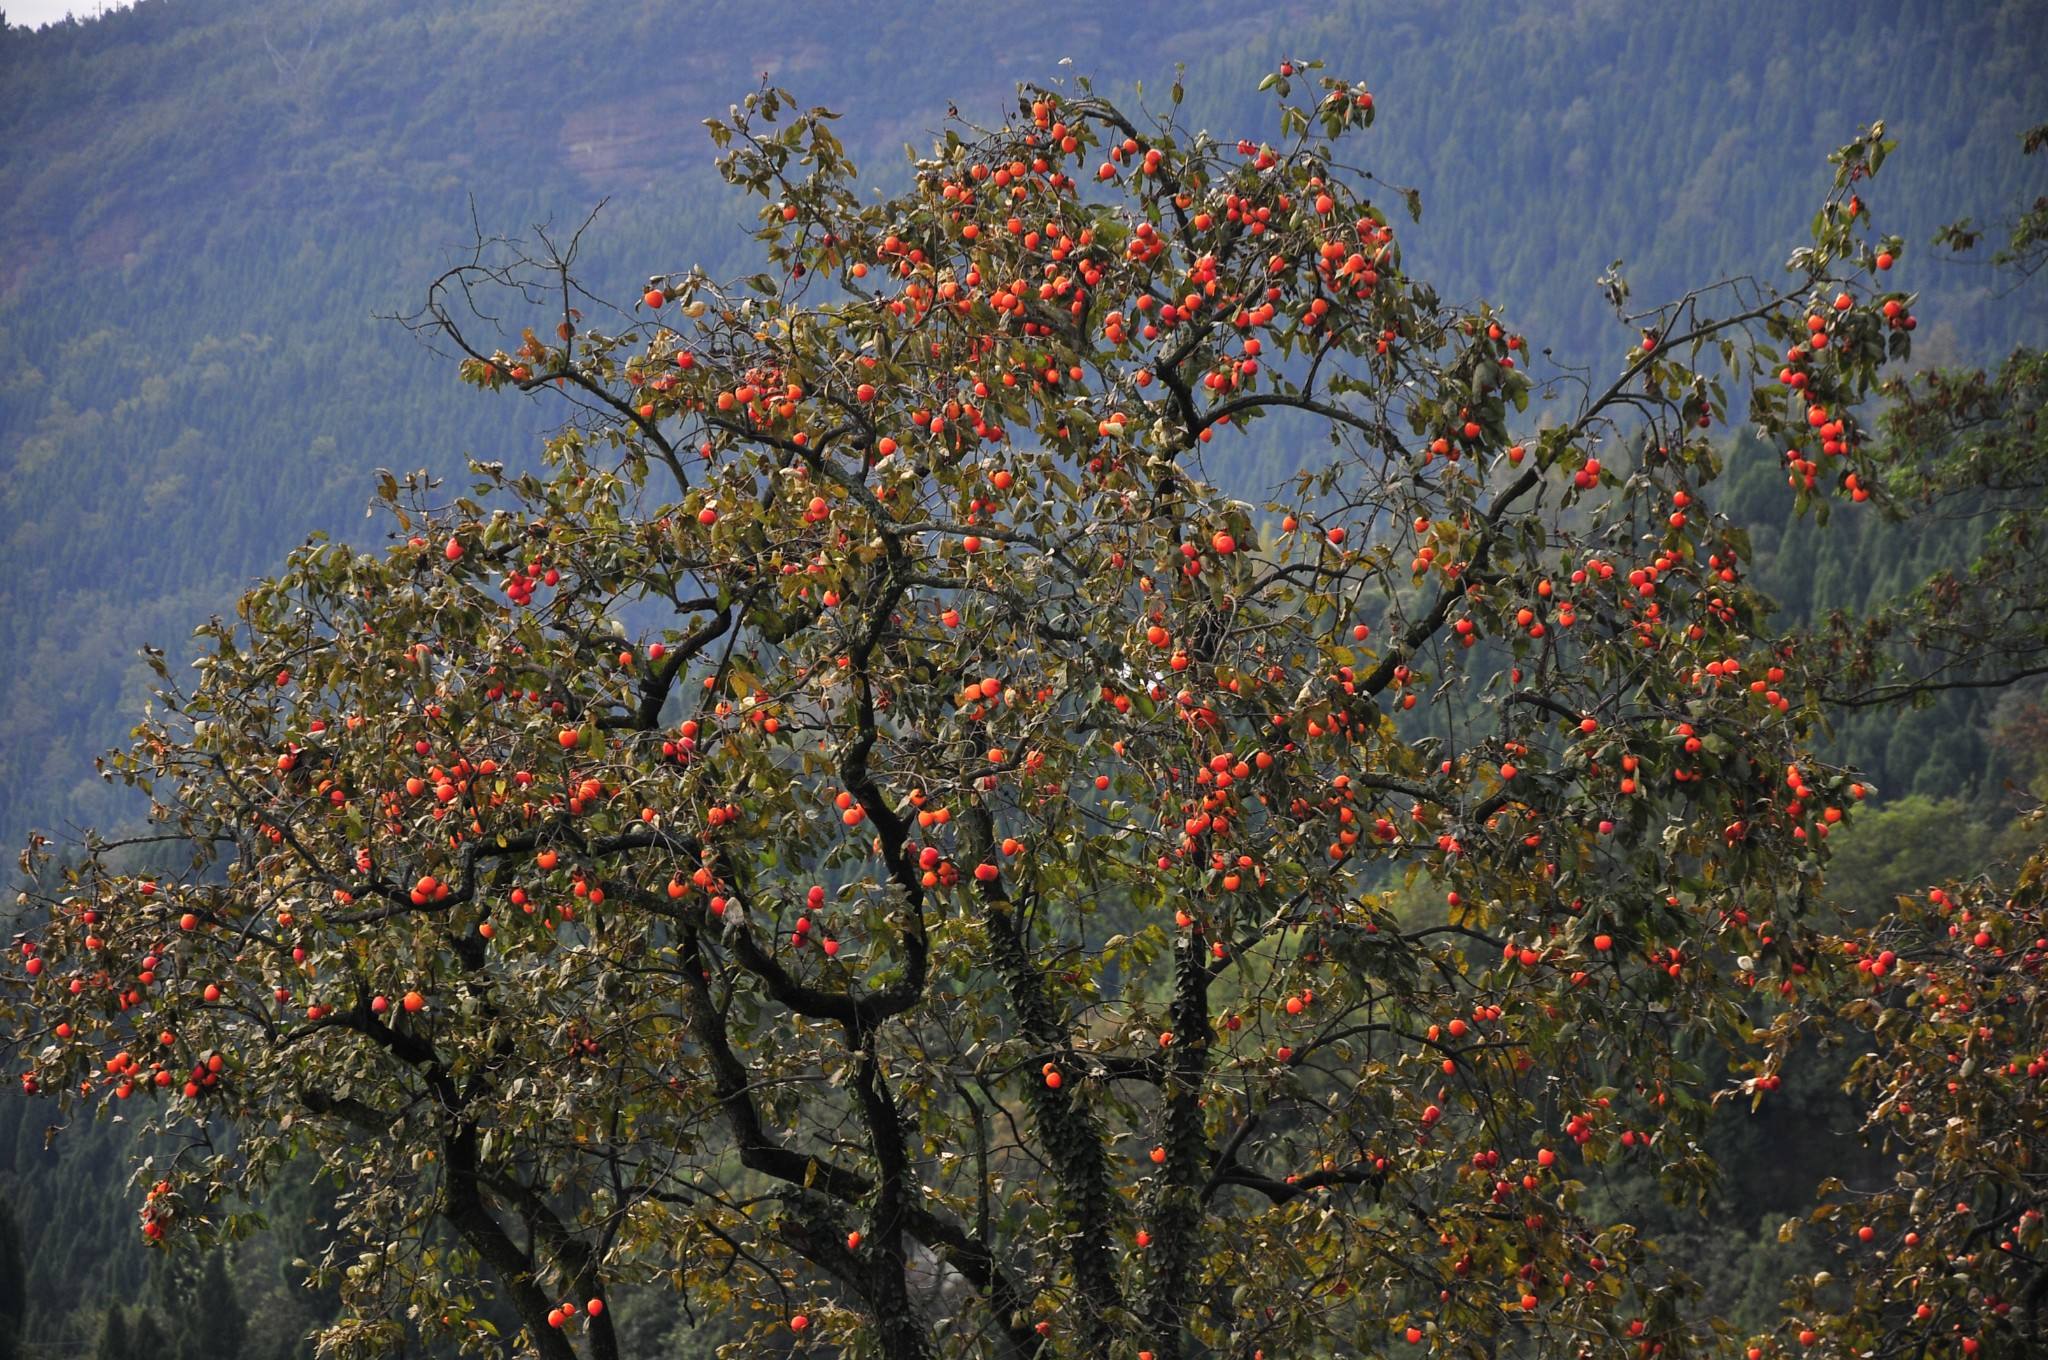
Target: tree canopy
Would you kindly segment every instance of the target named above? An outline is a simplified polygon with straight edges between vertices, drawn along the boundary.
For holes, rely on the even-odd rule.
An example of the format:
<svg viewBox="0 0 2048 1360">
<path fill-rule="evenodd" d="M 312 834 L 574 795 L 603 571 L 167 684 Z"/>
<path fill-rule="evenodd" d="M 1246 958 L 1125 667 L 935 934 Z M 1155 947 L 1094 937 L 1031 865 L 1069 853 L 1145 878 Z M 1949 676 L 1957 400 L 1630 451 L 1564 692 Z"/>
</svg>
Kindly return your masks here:
<svg viewBox="0 0 2048 1360">
<path fill-rule="evenodd" d="M 386 474 L 393 542 L 376 552 L 316 539 L 213 624 L 190 684 L 162 662 L 152 712 L 107 770 L 149 793 L 157 842 L 195 847 L 179 872 L 124 871 L 132 838 L 30 849 L 38 916 L 0 993 L 29 1090 L 78 1107 L 140 1102 L 172 1144 L 141 1172 L 143 1234 L 212 1246 L 251 1227 L 250 1197 L 314 1157 L 340 1188 L 333 1355 L 387 1355 L 410 1336 L 488 1354 L 508 1304 L 522 1354 L 620 1356 L 620 1296 L 658 1286 L 770 1343 L 893 1357 L 1559 1353 L 1675 1356 L 1728 1344 L 1842 1355 L 1951 1335 L 2019 1354 L 2040 1338 L 2034 1315 L 1986 1310 L 2040 1245 L 2039 1213 L 2001 1198 L 2019 1245 L 1962 1262 L 1991 1221 L 1966 1205 L 1838 1295 L 1808 1279 L 1777 1337 L 1728 1338 L 1632 1227 L 1585 1211 L 1587 1169 L 1640 1161 L 1680 1196 L 1704 1195 L 1716 1171 L 1697 1138 L 1715 1101 L 1768 1101 L 1798 1044 L 1861 1021 L 1909 1067 L 1864 1067 L 1915 1140 L 1961 1094 L 1932 1054 L 1970 1040 L 1965 995 L 2011 1016 L 1973 1031 L 2029 1087 L 2011 1140 L 1971 1145 L 1960 1182 L 2025 1185 L 2040 1138 L 2038 976 L 2029 905 L 1938 895 L 1867 943 L 1823 904 L 1828 836 L 1857 818 L 1866 783 L 1819 752 L 1829 706 L 2024 673 L 2034 644 L 1926 609 L 1848 640 L 1774 629 L 1745 534 L 1715 503 L 1738 402 L 1803 514 L 1868 514 L 1956 472 L 1908 461 L 1868 408 L 1912 343 L 1914 295 L 1893 283 L 1905 247 L 1865 202 L 1892 146 L 1877 124 L 1835 153 L 1833 182 L 1780 280 L 1724 279 L 1648 307 L 1612 287 L 1639 340 L 1599 379 L 1548 365 L 1501 308 L 1452 304 L 1402 263 L 1417 198 L 1357 167 L 1378 108 L 1368 87 L 1293 61 L 1265 77 L 1271 123 L 1233 140 L 1187 126 L 1179 84 L 1144 109 L 1074 86 L 1026 89 L 999 123 L 957 122 L 894 194 L 865 194 L 827 113 L 765 87 L 711 126 L 724 178 L 760 200 L 762 274 L 663 273 L 616 306 L 579 276 L 575 234 L 487 240 L 432 284 L 412 324 L 477 387 L 558 393 L 569 415 L 536 474 L 478 461 L 467 485 Z M 1253 430 L 1314 451 L 1260 502 L 1226 495 L 1222 471 Z M 1996 560 L 2003 592 L 2036 588 L 2025 551 Z M 1985 929 L 1924 948 L 1963 909 Z M 1873 1218 L 1917 1216 L 1906 1184 Z"/>
</svg>

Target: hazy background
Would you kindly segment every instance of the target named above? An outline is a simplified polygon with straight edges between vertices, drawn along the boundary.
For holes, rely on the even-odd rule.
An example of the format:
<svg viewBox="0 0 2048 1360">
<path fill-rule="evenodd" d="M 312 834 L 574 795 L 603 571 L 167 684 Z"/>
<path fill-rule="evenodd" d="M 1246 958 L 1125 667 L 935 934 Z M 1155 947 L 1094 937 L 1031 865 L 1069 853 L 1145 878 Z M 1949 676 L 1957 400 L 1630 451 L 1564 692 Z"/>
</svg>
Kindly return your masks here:
<svg viewBox="0 0 2048 1360">
<path fill-rule="evenodd" d="M 0 841 L 134 815 L 93 773 L 93 754 L 120 741 L 147 694 L 137 648 L 156 642 L 181 661 L 190 629 L 312 531 L 379 536 L 363 515 L 376 467 L 460 469 L 466 455 L 531 461 L 547 408 L 471 392 L 381 315 L 406 310 L 472 233 L 576 221 L 605 199 L 583 268 L 599 292 L 629 298 L 648 274 L 702 262 L 723 273 L 747 266 L 751 217 L 714 178 L 702 125 L 763 78 L 845 112 L 839 131 L 865 172 L 888 185 L 949 110 L 990 123 L 1012 106 L 1014 82 L 1090 74 L 1121 94 L 1185 73 L 1192 119 L 1231 136 L 1271 132 L 1252 87 L 1283 58 L 1319 57 L 1374 90 L 1381 119 L 1360 144 L 1366 169 L 1423 194 L 1423 220 L 1403 230 L 1408 265 L 1453 298 L 1494 300 L 1556 363 L 1610 371 L 1633 340 L 1593 284 L 1620 257 L 1642 303 L 1732 272 L 1775 278 L 1828 182 L 1824 154 L 1882 116 L 1900 147 L 1868 194 L 1877 222 L 1911 243 L 1894 278 L 1922 291 L 1916 360 L 1967 363 L 2048 338 L 2048 279 L 2012 293 L 1980 263 L 1936 259 L 1927 238 L 1959 216 L 1991 225 L 2048 188 L 2048 166 L 2018 154 L 2021 130 L 2048 119 L 2048 0 L 1643 4 L 1636 0 L 1150 0 L 1097 5 L 676 0 L 147 0 L 92 22 L 24 30 L 90 4 L 7 0 L 0 38 Z M 94 1355 L 114 1301 L 126 1326 L 160 1328 L 152 1359 L 287 1357 L 327 1304 L 301 1290 L 290 1260 L 320 1249 L 318 1194 L 273 1206 L 279 1230 L 184 1276 L 152 1272 L 124 1186 L 125 1133 L 114 1125 L 76 1131 L 45 1151 L 40 1108 L 0 1093 L 0 1208 L 19 1219 L 36 1357 Z M 1846 882 L 1872 898 L 1971 865 L 2001 834 L 2006 783 L 2035 776 L 2006 707 L 1967 693 L 1924 711 L 1845 724 L 1841 752 L 1873 774 L 1883 801 L 1839 842 Z M 1650 1222 L 1738 1320 L 1774 1304 L 1789 1252 L 1762 1225 L 1847 1153 L 1819 1132 L 1840 1121 L 1822 1073 L 1721 1136 L 1713 1153 L 1736 1172 L 1713 1228 L 1684 1214 Z M 1797 618 L 1883 599 L 1968 548 L 1956 535 L 1863 519 L 1818 538 L 1791 516 L 1775 450 L 1738 442 L 1719 506 L 1745 519 L 1757 548 L 1751 574 Z M 631 1313 L 636 1355 L 698 1355 L 653 1305 Z M 1251 492 L 1286 473 L 1294 451 L 1260 445 L 1231 473 Z"/>
</svg>

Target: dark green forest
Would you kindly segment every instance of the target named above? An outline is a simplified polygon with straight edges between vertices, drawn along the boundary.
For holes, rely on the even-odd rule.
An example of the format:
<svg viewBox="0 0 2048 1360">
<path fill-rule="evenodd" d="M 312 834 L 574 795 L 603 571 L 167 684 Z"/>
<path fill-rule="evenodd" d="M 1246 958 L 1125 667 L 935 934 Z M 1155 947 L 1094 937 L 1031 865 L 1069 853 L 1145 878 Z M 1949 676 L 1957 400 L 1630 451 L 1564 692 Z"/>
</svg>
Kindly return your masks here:
<svg viewBox="0 0 2048 1360">
<path fill-rule="evenodd" d="M 394 319 L 482 233 L 571 232 L 594 210 L 578 270 L 597 291 L 630 300 L 649 274 L 696 265 L 731 274 L 749 265 L 750 218 L 714 174 L 702 123 L 767 78 L 841 114 L 849 151 L 882 184 L 950 115 L 987 118 L 1013 100 L 1015 82 L 1087 75 L 1120 92 L 1168 85 L 1179 65 L 1195 101 L 1248 92 L 1281 57 L 1311 55 L 1370 79 L 1387 117 L 1367 143 L 1374 175 L 1421 196 L 1408 266 L 1456 295 L 1499 303 L 1558 370 L 1602 372 L 1636 338 L 1595 283 L 1617 260 L 1636 300 L 1657 301 L 1702 280 L 1776 272 L 1827 172 L 1824 153 L 1879 117 L 1900 147 L 1879 188 L 1886 220 L 1924 257 L 1916 365 L 1980 364 L 2047 337 L 2047 288 L 1931 246 L 1940 227 L 1963 218 L 1990 229 L 2048 188 L 2048 168 L 2021 155 L 2021 133 L 2048 118 L 2048 2 L 1697 4 L 1384 2 L 1007 7 L 960 4 L 654 3 L 144 0 L 129 11 L 32 32 L 0 25 L 0 825 L 7 842 L 135 815 L 92 764 L 135 721 L 148 688 L 137 650 L 156 643 L 179 665 L 191 629 L 313 532 L 361 536 L 377 468 L 459 471 L 466 456 L 530 463 L 560 408 L 474 394 Z M 327 1306 L 294 1263 L 318 1255 L 332 1185 L 267 1205 L 271 1230 L 226 1255 L 160 1260 L 137 1235 L 125 1129 L 109 1123 L 46 1136 L 41 1105 L 0 1094 L 0 1356 L 283 1357 L 311 1354 L 301 1339 Z M 1996 860 L 2022 791 L 2048 796 L 2048 726 L 2029 697 L 1953 695 L 1910 713 L 1843 714 L 1834 739 L 1877 787 L 1877 809 L 1839 842 L 1834 879 L 1854 907 Z M 1654 1189 L 1616 1177 L 1601 1193 L 1641 1214 L 1734 1320 L 1762 1322 L 1798 1249 L 1777 1244 L 1776 1223 L 1858 1156 L 1834 1056 L 1819 1056 L 1780 1102 L 1725 1118 L 1713 1154 L 1729 1175 L 1707 1210 L 1642 1207 Z M 1725 497 L 1752 534 L 1755 575 L 1794 623 L 1875 609 L 1975 549 L 1970 522 L 1855 520 L 1821 529 L 1795 514 L 1775 451 L 1736 436 Z M 719 1325 L 621 1301 L 634 1355 L 710 1355 Z M 1266 444 L 1230 469 L 1249 494 L 1287 475 L 1292 451 Z M 1201 106 L 1199 116 L 1237 126 L 1239 108 Z"/>
</svg>

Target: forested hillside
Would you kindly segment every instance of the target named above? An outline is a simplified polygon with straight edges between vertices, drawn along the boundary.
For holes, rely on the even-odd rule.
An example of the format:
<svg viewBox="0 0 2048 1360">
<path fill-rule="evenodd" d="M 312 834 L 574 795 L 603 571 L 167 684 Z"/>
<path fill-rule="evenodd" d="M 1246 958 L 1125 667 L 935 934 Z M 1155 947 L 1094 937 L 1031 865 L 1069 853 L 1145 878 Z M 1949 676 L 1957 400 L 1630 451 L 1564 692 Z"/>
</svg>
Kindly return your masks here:
<svg viewBox="0 0 2048 1360">
<path fill-rule="evenodd" d="M 1224 3 L 1152 1 L 1020 19 L 1014 8 L 943 4 L 659 3 L 145 0 L 131 11 L 33 33 L 0 28 L 0 803 L 0 837 L 131 815 L 91 765 L 133 722 L 148 686 L 136 650 L 159 643 L 181 664 L 189 630 L 310 533 L 361 534 L 375 468 L 459 470 L 466 455 L 530 463 L 558 408 L 470 394 L 394 320 L 479 233 L 572 230 L 601 202 L 578 272 L 609 296 L 630 300 L 653 271 L 748 268 L 751 219 L 714 175 L 702 124 L 767 77 L 847 116 L 840 127 L 862 169 L 893 185 L 906 143 L 1009 105 L 1016 81 L 1093 77 L 1103 88 L 1164 90 L 1180 62 L 1202 118 L 1243 126 L 1253 85 L 1284 56 L 1313 55 L 1371 82 L 1385 116 L 1365 142 L 1367 171 L 1420 195 L 1421 223 L 1405 230 L 1408 266 L 1458 296 L 1500 303 L 1557 369 L 1604 372 L 1635 338 L 1595 282 L 1618 259 L 1638 302 L 1726 274 L 1776 275 L 1826 174 L 1825 152 L 1880 117 L 1900 146 L 1876 193 L 1922 264 L 1937 227 L 1962 217 L 1992 223 L 2048 187 L 2018 149 L 2021 130 L 2048 119 L 2048 2 L 1853 4 L 1695 4 Z M 118 1326 L 167 1329 L 174 1354 L 286 1356 L 323 1303 L 295 1287 L 331 1186 L 271 1208 L 276 1230 L 241 1249 L 227 1287 L 222 1259 L 154 1278 L 117 1165 L 120 1129 L 80 1130 L 46 1152 L 37 1108 L 0 1101 L 0 1195 L 24 1241 L 32 1354 L 87 1356 L 106 1336 L 109 1304 L 148 1305 Z M 2002 834 L 2003 787 L 2041 778 L 2027 712 L 1966 694 L 1907 717 L 1842 721 L 1843 753 L 1876 774 L 1886 809 L 1843 841 L 1860 901 L 1966 869 Z M 1967 529 L 1870 521 L 1822 538 L 1792 512 L 1774 450 L 1738 443 L 1730 488 L 1758 543 L 1757 576 L 1795 619 L 1869 606 L 1968 554 Z M 1724 1301 L 1753 1318 L 1774 1302 L 1776 1255 L 1750 1279 L 1728 1250 L 1809 1189 L 1841 1147 L 1818 1139 L 1793 1157 L 1775 1139 L 1830 1116 L 1818 1078 L 1759 1125 L 1729 1130 L 1724 1159 L 1757 1175 L 1726 1194 L 1727 1238 L 1674 1215 L 1669 1233 Z M 1923 264 L 1918 362 L 1981 362 L 2043 335 L 2043 290 L 1960 260 Z M 1265 488 L 1291 466 L 1287 448 L 1263 448 L 1242 486 Z M 1876 579 L 1850 568 L 1882 557 L 1894 570 Z"/>
</svg>

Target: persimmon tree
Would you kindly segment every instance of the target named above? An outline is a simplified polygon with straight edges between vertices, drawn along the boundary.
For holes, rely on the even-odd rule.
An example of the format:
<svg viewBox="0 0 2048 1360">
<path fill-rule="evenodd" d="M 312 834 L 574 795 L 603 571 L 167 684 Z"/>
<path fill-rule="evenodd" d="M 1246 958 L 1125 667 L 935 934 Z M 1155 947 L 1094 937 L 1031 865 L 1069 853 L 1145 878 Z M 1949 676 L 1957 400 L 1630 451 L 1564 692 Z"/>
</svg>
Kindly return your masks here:
<svg viewBox="0 0 2048 1360">
<path fill-rule="evenodd" d="M 1838 611 L 1796 644 L 1826 657 L 1836 676 L 1823 695 L 1830 707 L 1855 708 L 1921 703 L 1948 689 L 2004 689 L 2048 674 L 2048 484 L 2040 411 L 2048 397 L 2048 351 L 2022 343 L 1995 366 L 1899 373 L 1881 382 L 1882 510 L 1889 518 L 1969 524 L 1976 530 L 1968 562 L 1933 574 L 1908 596 L 1857 616 Z M 1988 263 L 2023 282 L 2048 262 L 2048 198 L 2038 198 L 2003 227 L 2004 242 Z M 1972 250 L 1989 233 L 1963 220 L 1936 232 L 1935 242 L 1958 252 Z M 2022 153 L 2032 157 L 2048 147 L 2048 123 L 2028 129 L 2021 137 Z"/>
<path fill-rule="evenodd" d="M 1813 1035 L 1857 1052 L 1846 1090 L 1861 1106 L 1864 1139 L 1892 1162 L 1888 1180 L 1830 1179 L 1810 1212 L 1783 1225 L 1780 1236 L 1824 1235 L 1838 1253 L 1837 1268 L 1794 1276 L 1779 1344 L 1804 1354 L 1888 1360 L 1905 1356 L 2039 1354 L 2048 1341 L 2048 864 L 2039 787 L 2026 790 L 2012 842 L 2033 847 L 2016 866 L 1987 865 L 1977 876 L 1898 899 L 1892 911 L 1839 932 L 1817 950 L 1825 985 L 1811 993 Z M 1840 709 L 1926 704 L 1946 690 L 2014 687 L 2048 673 L 2048 579 L 2043 558 L 2048 472 L 2039 414 L 2048 391 L 2048 353 L 2022 345 L 1992 369 L 1919 372 L 1883 384 L 1886 513 L 1974 524 L 1977 544 L 1966 565 L 1937 572 L 1912 593 L 1858 619 L 1837 613 L 1797 643 L 1833 670 L 1823 701 Z M 2038 200 L 2015 221 L 1993 262 L 2026 277 L 2040 266 L 2046 205 Z M 1959 223 L 1936 238 L 1966 249 L 1980 236 Z M 2048 144 L 2048 128 L 2031 129 L 2022 141 L 2028 155 Z M 2014 747 L 2027 744 L 2017 726 L 2006 734 Z"/>
<path fill-rule="evenodd" d="M 1811 1213 L 1786 1223 L 1780 1234 L 1827 1233 L 1839 1254 L 1838 1269 L 1794 1277 L 1782 1339 L 1788 1348 L 1819 1356 L 2014 1355 L 2037 1353 L 2048 1338 L 2048 1238 L 2042 1157 L 2048 1130 L 2048 853 L 2036 853 L 2006 882 L 1988 875 L 1902 899 L 1884 921 L 1833 943 L 1838 979 L 1823 1031 L 1863 1046 L 1849 1089 L 1863 1101 L 1866 1134 L 1895 1160 L 1890 1181 L 1869 1186 L 1829 1182 Z"/>
<path fill-rule="evenodd" d="M 349 1304 L 326 1353 L 387 1354 L 403 1335 L 550 1357 L 620 1355 L 614 1294 L 661 1285 L 785 1345 L 889 1357 L 1688 1353 L 1716 1336 L 1630 1227 L 1579 1212 L 1588 1167 L 1642 1159 L 1682 1192 L 1713 1174 L 1693 1137 L 1722 1077 L 1767 1093 L 1795 1033 L 1824 938 L 1814 905 L 1827 836 L 1863 791 L 1811 748 L 1830 668 L 1770 632 L 1742 534 L 1713 508 L 1729 392 L 1785 452 L 1789 495 L 1818 510 L 1887 495 L 1859 405 L 1909 344 L 1912 306 L 1860 195 L 1891 147 L 1875 127 L 1841 150 L 1809 240 L 1776 283 L 1729 279 L 1637 313 L 1609 377 L 1547 370 L 1503 311 L 1451 304 L 1402 265 L 1420 204 L 1354 165 L 1376 111 L 1368 88 L 1292 62 L 1267 79 L 1276 123 L 1241 140 L 1190 129 L 1176 85 L 1160 110 L 1124 109 L 1086 85 L 1027 90 L 999 126 L 951 128 L 893 195 L 864 194 L 826 114 L 765 88 L 711 127 L 725 178 L 761 200 L 763 274 L 731 284 L 670 272 L 615 309 L 577 279 L 574 244 L 488 242 L 433 284 L 416 322 L 474 383 L 570 403 L 538 473 L 475 463 L 469 487 L 386 476 L 395 540 L 379 552 L 314 540 L 210 627 L 191 682 L 172 678 L 109 773 L 148 792 L 156 836 L 193 849 L 178 873 L 120 873 L 119 841 L 30 849 L 33 914 L 3 984 L 22 1087 L 74 1110 L 145 1107 L 178 1148 L 141 1169 L 143 1232 L 165 1244 L 235 1235 L 280 1169 L 314 1159 L 342 1182 L 346 1245 L 324 1263 Z M 487 1296 L 517 1313 L 518 1337 L 494 1341 Z"/>
</svg>

